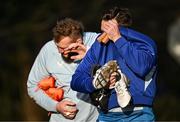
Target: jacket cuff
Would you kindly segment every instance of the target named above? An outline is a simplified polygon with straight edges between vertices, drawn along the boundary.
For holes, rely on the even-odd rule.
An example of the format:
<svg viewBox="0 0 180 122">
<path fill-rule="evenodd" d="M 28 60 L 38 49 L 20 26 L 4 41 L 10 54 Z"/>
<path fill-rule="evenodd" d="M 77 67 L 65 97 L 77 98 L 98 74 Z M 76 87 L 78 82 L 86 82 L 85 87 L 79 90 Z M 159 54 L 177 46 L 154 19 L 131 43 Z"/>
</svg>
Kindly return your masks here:
<svg viewBox="0 0 180 122">
<path fill-rule="evenodd" d="M 120 49 L 123 45 L 127 43 L 127 40 L 122 36 L 114 43 L 117 48 Z"/>
</svg>

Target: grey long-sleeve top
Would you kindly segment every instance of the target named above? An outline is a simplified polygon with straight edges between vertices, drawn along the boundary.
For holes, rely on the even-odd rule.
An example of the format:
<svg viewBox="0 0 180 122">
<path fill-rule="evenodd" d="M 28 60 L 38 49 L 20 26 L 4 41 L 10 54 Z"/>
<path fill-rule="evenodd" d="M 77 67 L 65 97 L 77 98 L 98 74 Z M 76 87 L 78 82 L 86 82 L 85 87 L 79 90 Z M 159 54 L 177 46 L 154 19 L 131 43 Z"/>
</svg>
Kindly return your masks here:
<svg viewBox="0 0 180 122">
<path fill-rule="evenodd" d="M 91 107 L 89 108 L 90 110 L 92 105 L 90 105 L 87 101 L 87 103 L 82 101 L 79 97 L 84 99 L 88 101 L 89 98 L 87 94 L 86 95 L 81 93 L 80 96 L 78 92 L 74 91 L 70 88 L 70 84 L 71 78 L 75 71 L 79 63 L 80 62 L 74 62 L 69 64 L 63 61 L 63 60 L 60 53 L 59 53 L 57 48 L 53 40 L 48 42 L 43 46 L 35 60 L 35 61 L 32 67 L 28 78 L 27 85 L 28 95 L 35 100 L 35 102 L 43 108 L 48 111 L 54 112 L 58 114 L 56 110 L 56 105 L 58 102 L 52 99 L 44 93 L 41 89 L 37 90 L 36 90 L 38 86 L 37 86 L 39 81 L 48 76 L 52 75 L 56 80 L 56 86 L 64 89 L 64 97 L 65 99 L 69 99 L 76 103 L 78 108 L 78 103 L 82 105 L 80 107 L 79 105 L 79 110 L 82 106 L 82 108 L 88 108 L 87 106 Z M 83 41 L 86 46 L 89 47 L 92 45 L 98 35 L 97 33 L 86 32 L 83 37 Z M 59 117 L 58 122 L 60 118 L 65 118 L 61 115 L 59 115 Z M 83 115 L 78 115 L 81 116 L 85 116 Z M 53 119 L 56 120 L 57 118 Z"/>
</svg>

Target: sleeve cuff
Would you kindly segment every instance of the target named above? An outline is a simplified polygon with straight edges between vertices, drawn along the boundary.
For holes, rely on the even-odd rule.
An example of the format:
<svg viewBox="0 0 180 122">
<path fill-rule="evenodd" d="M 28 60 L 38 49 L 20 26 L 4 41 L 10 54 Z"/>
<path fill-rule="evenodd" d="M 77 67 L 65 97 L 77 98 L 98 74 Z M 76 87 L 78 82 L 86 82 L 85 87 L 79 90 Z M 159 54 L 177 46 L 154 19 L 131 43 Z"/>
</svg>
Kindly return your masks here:
<svg viewBox="0 0 180 122">
<path fill-rule="evenodd" d="M 118 49 L 120 48 L 127 43 L 127 40 L 122 36 L 114 43 Z"/>
<path fill-rule="evenodd" d="M 59 112 L 56 110 L 56 106 L 58 102 L 59 101 L 52 100 L 50 104 L 49 102 L 49 107 L 51 112 Z"/>
</svg>

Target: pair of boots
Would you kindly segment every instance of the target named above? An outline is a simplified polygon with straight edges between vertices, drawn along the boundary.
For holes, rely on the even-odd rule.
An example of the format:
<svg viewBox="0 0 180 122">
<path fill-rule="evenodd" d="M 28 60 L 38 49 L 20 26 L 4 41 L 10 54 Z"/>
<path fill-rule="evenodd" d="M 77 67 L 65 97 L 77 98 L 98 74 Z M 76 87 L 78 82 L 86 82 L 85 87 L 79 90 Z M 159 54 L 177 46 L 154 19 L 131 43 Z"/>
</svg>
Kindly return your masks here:
<svg viewBox="0 0 180 122">
<path fill-rule="evenodd" d="M 108 62 L 103 66 L 101 67 L 97 70 L 96 71 L 94 77 L 93 84 L 96 89 L 100 89 L 102 88 L 109 87 L 110 75 L 115 72 L 119 75 L 116 76 L 116 82 L 113 88 L 115 89 L 117 96 L 117 100 L 120 107 L 122 108 L 126 107 L 129 103 L 131 99 L 130 93 L 129 92 L 127 88 L 129 83 L 129 81 L 127 77 L 123 74 L 119 68 L 119 67 L 116 61 L 114 60 Z"/>
</svg>

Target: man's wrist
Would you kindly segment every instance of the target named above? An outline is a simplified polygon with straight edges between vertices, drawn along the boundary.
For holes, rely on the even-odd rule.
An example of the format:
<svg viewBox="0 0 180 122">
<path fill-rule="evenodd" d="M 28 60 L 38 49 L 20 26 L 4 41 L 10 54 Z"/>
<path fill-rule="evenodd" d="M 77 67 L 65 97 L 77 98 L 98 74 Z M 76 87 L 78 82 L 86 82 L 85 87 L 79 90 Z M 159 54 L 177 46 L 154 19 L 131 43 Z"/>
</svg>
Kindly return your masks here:
<svg viewBox="0 0 180 122">
<path fill-rule="evenodd" d="M 56 107 L 56 112 L 60 112 L 58 110 L 58 102 L 55 107 Z"/>
<path fill-rule="evenodd" d="M 120 36 L 122 35 L 117 35 L 119 36 L 114 37 L 112 41 L 115 42 L 122 37 Z"/>
</svg>

